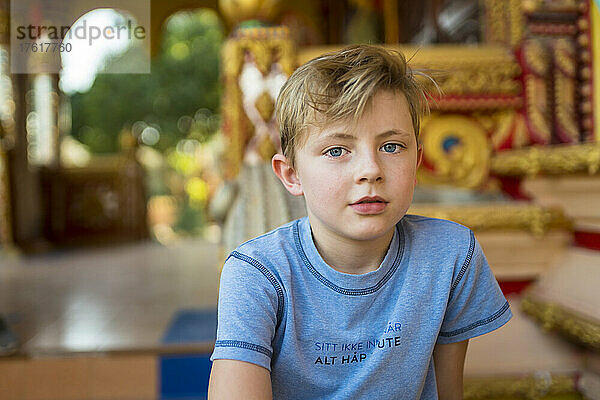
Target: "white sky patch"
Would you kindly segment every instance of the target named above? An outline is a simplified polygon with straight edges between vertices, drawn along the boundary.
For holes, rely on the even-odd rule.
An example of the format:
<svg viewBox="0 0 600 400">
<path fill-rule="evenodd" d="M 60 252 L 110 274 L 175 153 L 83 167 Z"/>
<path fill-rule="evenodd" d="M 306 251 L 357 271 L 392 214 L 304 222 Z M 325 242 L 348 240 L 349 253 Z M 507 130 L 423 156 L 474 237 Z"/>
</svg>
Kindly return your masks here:
<svg viewBox="0 0 600 400">
<path fill-rule="evenodd" d="M 72 52 L 62 52 L 62 69 L 60 75 L 60 87 L 62 91 L 68 94 L 78 91 L 85 92 L 90 89 L 98 72 L 102 69 L 109 58 L 124 52 L 132 43 L 124 29 L 118 38 L 114 33 L 112 40 L 102 36 L 93 40 L 91 46 L 89 38 L 81 39 L 73 35 L 65 37 L 64 43 L 72 43 Z M 87 27 L 96 26 L 103 30 L 106 26 L 115 26 L 126 19 L 123 15 L 112 9 L 96 9 L 84 15 L 72 25 L 71 30 L 83 25 L 84 21 Z"/>
</svg>

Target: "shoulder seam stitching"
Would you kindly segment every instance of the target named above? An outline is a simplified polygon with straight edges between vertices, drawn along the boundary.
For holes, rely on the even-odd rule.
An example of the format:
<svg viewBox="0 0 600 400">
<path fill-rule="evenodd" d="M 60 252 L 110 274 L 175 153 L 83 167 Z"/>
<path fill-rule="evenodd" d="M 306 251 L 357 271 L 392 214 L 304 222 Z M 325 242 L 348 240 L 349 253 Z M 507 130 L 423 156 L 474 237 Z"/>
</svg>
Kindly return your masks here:
<svg viewBox="0 0 600 400">
<path fill-rule="evenodd" d="M 229 255 L 236 258 L 249 264 L 254 267 L 262 273 L 269 281 L 272 285 L 276 291 L 278 299 L 277 316 L 276 314 L 277 320 L 276 327 L 279 325 L 283 317 L 284 299 L 283 291 L 281 285 L 272 273 L 261 263 L 255 259 L 239 252 L 234 251 Z"/>
<path fill-rule="evenodd" d="M 284 225 L 279 227 L 268 232 L 262 234 L 256 237 L 250 239 L 242 243 L 238 246 L 238 248 L 251 243 L 257 240 L 274 234 L 282 230 L 291 228 L 291 225 L 286 224 Z"/>
<path fill-rule="evenodd" d="M 470 266 L 475 246 L 475 240 L 474 235 L 472 231 L 470 231 L 470 241 L 469 250 L 466 258 L 465 259 L 457 277 L 451 287 L 449 295 L 449 299 L 451 299 L 454 292 L 457 286 L 464 275 L 466 271 L 466 269 Z"/>
</svg>

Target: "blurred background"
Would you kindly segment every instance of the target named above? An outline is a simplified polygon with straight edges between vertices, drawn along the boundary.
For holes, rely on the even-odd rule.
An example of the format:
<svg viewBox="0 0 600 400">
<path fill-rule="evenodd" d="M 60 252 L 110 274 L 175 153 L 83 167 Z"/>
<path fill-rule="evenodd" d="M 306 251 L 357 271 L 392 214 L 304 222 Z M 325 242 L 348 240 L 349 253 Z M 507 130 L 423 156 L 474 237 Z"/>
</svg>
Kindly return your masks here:
<svg viewBox="0 0 600 400">
<path fill-rule="evenodd" d="M 306 214 L 302 200 L 289 196 L 270 171 L 269 161 L 280 145 L 273 111 L 279 88 L 296 67 L 314 57 L 352 43 L 376 43 L 403 52 L 415 68 L 428 72 L 439 84 L 443 94 L 431 93 L 431 114 L 423 120 L 420 136 L 426 152 L 411 213 L 454 220 L 473 229 L 516 316 L 496 333 L 472 340 L 467 354 L 465 399 L 600 399 L 600 251 L 600 83 L 600 14 L 597 0 L 351 0 L 257 1 L 149 0 L 128 8 L 126 2 L 53 2 L 29 0 L 26 15 L 39 25 L 57 25 L 57 14 L 74 30 L 83 25 L 130 28 L 128 20 L 147 28 L 149 46 L 126 40 L 97 39 L 92 47 L 78 45 L 76 36 L 63 39 L 76 51 L 38 52 L 28 60 L 31 73 L 11 73 L 11 62 L 19 46 L 11 46 L 13 1 L 0 0 L 0 399 L 205 399 L 215 332 L 218 278 L 225 256 L 241 242 Z M 140 66 L 149 58 L 151 73 L 120 73 L 128 68 Z"/>
</svg>

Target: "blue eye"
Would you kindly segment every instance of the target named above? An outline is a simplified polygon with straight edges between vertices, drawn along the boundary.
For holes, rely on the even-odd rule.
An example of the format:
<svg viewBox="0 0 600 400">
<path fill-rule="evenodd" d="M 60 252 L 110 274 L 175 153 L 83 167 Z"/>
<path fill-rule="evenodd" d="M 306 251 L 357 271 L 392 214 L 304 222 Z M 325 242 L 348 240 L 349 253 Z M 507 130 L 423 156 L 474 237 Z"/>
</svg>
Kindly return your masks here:
<svg viewBox="0 0 600 400">
<path fill-rule="evenodd" d="M 326 151 L 325 155 L 326 154 L 332 157 L 340 157 L 343 153 L 344 149 L 340 147 L 335 147 Z"/>
<path fill-rule="evenodd" d="M 387 153 L 394 153 L 399 152 L 402 147 L 400 144 L 394 143 L 387 143 L 382 146 L 383 151 Z"/>
</svg>

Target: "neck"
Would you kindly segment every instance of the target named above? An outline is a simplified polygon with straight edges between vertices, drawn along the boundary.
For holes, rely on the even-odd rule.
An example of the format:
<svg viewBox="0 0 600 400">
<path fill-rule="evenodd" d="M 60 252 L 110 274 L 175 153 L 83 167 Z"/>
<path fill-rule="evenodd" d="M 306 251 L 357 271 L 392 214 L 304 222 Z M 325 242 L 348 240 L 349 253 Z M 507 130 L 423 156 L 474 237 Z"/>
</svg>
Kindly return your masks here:
<svg viewBox="0 0 600 400">
<path fill-rule="evenodd" d="M 315 246 L 323 259 L 330 267 L 342 273 L 355 274 L 363 274 L 376 270 L 384 259 L 392 240 L 394 233 L 394 228 L 381 237 L 371 240 L 356 240 L 348 238 L 341 238 L 333 233 L 325 230 L 313 229 L 312 234 Z"/>
</svg>

